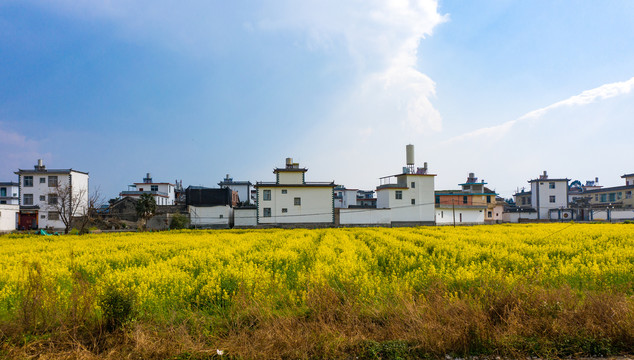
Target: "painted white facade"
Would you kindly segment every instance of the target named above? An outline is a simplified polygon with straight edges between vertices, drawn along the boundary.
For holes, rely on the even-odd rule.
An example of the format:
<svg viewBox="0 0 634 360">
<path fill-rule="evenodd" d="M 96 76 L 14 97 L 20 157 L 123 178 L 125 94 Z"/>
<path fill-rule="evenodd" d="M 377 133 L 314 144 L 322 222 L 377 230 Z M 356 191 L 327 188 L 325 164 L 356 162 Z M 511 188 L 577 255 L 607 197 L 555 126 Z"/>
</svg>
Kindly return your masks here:
<svg viewBox="0 0 634 360">
<path fill-rule="evenodd" d="M 278 168 L 273 171 L 276 176 L 276 183 L 266 183 L 260 182 L 256 184 L 257 196 L 257 223 L 262 225 L 285 224 L 334 224 L 334 183 L 325 183 L 305 182 L 305 175 L 306 169 L 300 168 L 298 163 L 292 163 L 292 159 L 287 159 L 286 168 Z"/>
<path fill-rule="evenodd" d="M 537 220 L 537 213 L 535 212 L 505 212 L 504 211 L 502 220 L 505 222 L 516 223 L 522 222 L 520 221 L 522 220 Z"/>
<path fill-rule="evenodd" d="M 339 210 L 339 224 L 344 226 L 347 225 L 366 225 L 387 226 L 391 224 L 392 220 L 392 214 L 391 209 L 387 208 L 382 209 L 368 208 L 343 208 Z"/>
<path fill-rule="evenodd" d="M 531 201 L 532 205 L 537 211 L 538 220 L 549 220 L 550 209 L 561 209 L 568 208 L 568 185 L 569 179 L 549 179 L 545 171 L 543 176 L 542 174 L 539 179 L 530 180 L 531 188 Z"/>
<path fill-rule="evenodd" d="M 19 205 L 15 204 L 0 204 L 0 233 L 13 231 L 17 229 L 17 222 L 19 210 Z"/>
<path fill-rule="evenodd" d="M 377 208 L 387 208 L 391 209 L 391 221 L 394 223 L 433 223 L 435 219 L 434 181 L 435 175 L 427 174 L 401 174 L 395 176 L 396 180 L 395 184 L 384 184 L 378 187 L 376 191 L 377 195 Z"/>
<path fill-rule="evenodd" d="M 12 182 L 0 182 L 0 204 L 6 204 L 19 205 L 19 184 Z"/>
<path fill-rule="evenodd" d="M 71 169 L 46 169 L 41 161 L 35 166 L 35 170 L 20 170 L 15 173 L 19 175 L 20 193 L 20 216 L 29 216 L 35 214 L 37 215 L 37 228 L 63 229 L 65 226 L 59 215 L 59 206 L 54 204 L 56 197 L 59 204 L 62 200 L 57 196 L 58 189 L 66 189 L 70 186 L 75 207 L 74 216 L 81 216 L 88 210 L 89 186 L 89 174 Z"/>
<path fill-rule="evenodd" d="M 253 227 L 257 226 L 257 208 L 234 208 L 234 227 Z"/>
<path fill-rule="evenodd" d="M 335 208 L 348 208 L 352 205 L 357 205 L 357 195 L 358 189 L 347 189 L 343 187 L 336 187 L 334 190 L 335 197 L 334 200 Z"/>
<path fill-rule="evenodd" d="M 188 206 L 188 211 L 190 215 L 190 224 L 198 228 L 229 228 L 231 225 L 231 221 L 233 213 L 233 208 L 229 205 L 219 206 L 208 206 L 204 207 Z"/>
<path fill-rule="evenodd" d="M 591 219 L 593 220 L 606 221 L 610 220 L 611 221 L 634 220 L 634 209 L 596 209 L 592 211 Z"/>
<path fill-rule="evenodd" d="M 626 174 L 622 176 L 621 177 L 625 180 L 626 186 L 634 185 L 634 173 L 630 174 Z"/>
<path fill-rule="evenodd" d="M 119 195 L 122 197 L 131 197 L 137 199 L 144 193 L 152 195 L 157 205 L 161 206 L 164 205 L 174 205 L 176 200 L 175 191 L 175 184 L 159 182 L 153 182 L 149 172 L 143 182 L 131 184 L 128 191 L 122 191 Z"/>
<path fill-rule="evenodd" d="M 435 220 L 437 225 L 454 225 L 454 210 L 455 212 L 455 225 L 467 225 L 484 224 L 485 216 L 484 212 L 485 210 L 481 208 L 469 208 L 457 207 L 454 209 L 450 206 L 443 205 L 435 208 L 436 214 L 436 218 Z"/>
</svg>

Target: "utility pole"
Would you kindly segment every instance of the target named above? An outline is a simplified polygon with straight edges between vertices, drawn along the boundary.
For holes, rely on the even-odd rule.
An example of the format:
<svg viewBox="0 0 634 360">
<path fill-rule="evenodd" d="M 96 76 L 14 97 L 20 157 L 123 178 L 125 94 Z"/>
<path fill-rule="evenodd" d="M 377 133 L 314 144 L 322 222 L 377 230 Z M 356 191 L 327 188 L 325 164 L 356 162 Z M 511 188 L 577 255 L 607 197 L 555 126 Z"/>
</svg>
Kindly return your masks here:
<svg viewBox="0 0 634 360">
<path fill-rule="evenodd" d="M 453 226 L 455 229 L 456 224 L 455 215 L 455 199 L 452 198 L 452 205 L 453 221 Z"/>
</svg>

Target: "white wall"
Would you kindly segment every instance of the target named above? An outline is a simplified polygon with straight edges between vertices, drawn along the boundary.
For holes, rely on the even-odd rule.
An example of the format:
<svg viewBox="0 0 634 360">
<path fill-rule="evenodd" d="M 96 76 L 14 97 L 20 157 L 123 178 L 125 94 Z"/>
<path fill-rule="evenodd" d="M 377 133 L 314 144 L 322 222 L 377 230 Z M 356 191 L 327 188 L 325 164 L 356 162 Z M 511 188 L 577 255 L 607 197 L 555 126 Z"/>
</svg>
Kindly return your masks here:
<svg viewBox="0 0 634 360">
<path fill-rule="evenodd" d="M 634 220 L 634 209 L 615 209 L 610 211 L 610 216 L 611 220 Z M 593 210 L 592 217 L 593 220 L 608 220 L 607 212 L 604 208 L 600 210 Z"/>
<path fill-rule="evenodd" d="M 540 219 L 545 220 L 549 219 L 548 215 L 550 210 L 553 209 L 565 208 L 568 206 L 567 185 L 567 181 L 555 181 L 547 179 L 539 179 L 541 180 L 531 182 L 531 196 L 532 206 L 538 211 Z M 555 184 L 555 189 L 550 189 L 549 185 L 551 182 Z M 550 196 L 555 196 L 555 203 L 550 202 Z"/>
<path fill-rule="evenodd" d="M 304 175 L 304 171 L 279 171 L 276 176 L 277 176 L 278 181 L 276 181 L 280 184 L 303 184 Z"/>
<path fill-rule="evenodd" d="M 435 222 L 434 175 L 411 175 L 398 175 L 397 182 L 401 188 L 397 189 L 389 188 L 377 189 L 377 208 L 388 208 L 392 209 L 391 214 L 392 222 Z M 396 191 L 402 191 L 402 199 L 396 199 Z M 411 186 L 414 182 L 414 187 Z M 414 204 L 411 203 L 414 199 Z"/>
<path fill-rule="evenodd" d="M 295 186 L 287 187 L 264 187 L 260 186 L 258 189 L 258 224 L 265 224 L 288 223 L 332 223 L 334 215 L 332 187 L 299 187 Z M 271 190 L 271 200 L 264 200 L 263 194 L 264 190 Z M 271 217 L 264 217 L 264 208 L 271 208 Z M 297 197 L 301 198 L 301 205 L 295 205 L 293 199 Z M 283 190 L 286 190 L 286 194 L 283 194 Z M 286 212 L 282 211 L 286 208 Z"/>
<path fill-rule="evenodd" d="M 232 214 L 232 208 L 228 204 L 223 206 L 214 206 L 204 207 L 188 206 L 188 210 L 190 215 L 190 224 L 199 227 L 229 227 Z"/>
<path fill-rule="evenodd" d="M 455 221 L 456 225 L 475 224 L 484 224 L 484 212 L 487 209 L 477 209 L 459 208 L 455 208 Z M 436 213 L 436 225 L 453 225 L 454 221 L 452 207 L 440 207 L 435 209 Z"/>
<path fill-rule="evenodd" d="M 339 214 L 340 216 L 339 220 L 340 225 L 391 225 L 391 209 L 358 208 L 349 208 L 347 209 L 341 209 Z"/>
<path fill-rule="evenodd" d="M 1 187 L 6 189 L 6 197 L 9 198 L 16 198 L 14 199 L 6 199 L 6 204 L 19 204 L 19 186 L 10 186 L 6 185 L 8 186 L 0 186 Z"/>
<path fill-rule="evenodd" d="M 13 204 L 0 204 L 0 232 L 8 232 L 16 230 L 17 224 L 17 215 L 19 211 L 19 205 Z"/>
<path fill-rule="evenodd" d="M 526 213 L 512 212 L 504 212 L 503 215 L 502 220 L 505 222 L 518 223 L 520 219 L 535 220 L 537 219 L 537 213 L 535 212 Z"/>
<path fill-rule="evenodd" d="M 248 209 L 234 208 L 234 227 L 253 227 L 257 226 L 257 209 L 253 209 L 247 208 Z"/>
</svg>

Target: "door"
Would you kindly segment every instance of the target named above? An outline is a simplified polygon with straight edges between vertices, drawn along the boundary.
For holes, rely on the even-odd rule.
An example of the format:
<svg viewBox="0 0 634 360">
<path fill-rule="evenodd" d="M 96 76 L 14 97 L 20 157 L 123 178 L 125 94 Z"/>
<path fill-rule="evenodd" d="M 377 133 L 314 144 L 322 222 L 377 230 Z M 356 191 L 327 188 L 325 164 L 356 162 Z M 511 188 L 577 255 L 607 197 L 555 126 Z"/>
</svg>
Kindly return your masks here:
<svg viewBox="0 0 634 360">
<path fill-rule="evenodd" d="M 37 213 L 24 213 L 19 215 L 19 229 L 24 230 L 32 230 L 37 229 L 38 226 L 37 219 L 38 214 Z"/>
</svg>

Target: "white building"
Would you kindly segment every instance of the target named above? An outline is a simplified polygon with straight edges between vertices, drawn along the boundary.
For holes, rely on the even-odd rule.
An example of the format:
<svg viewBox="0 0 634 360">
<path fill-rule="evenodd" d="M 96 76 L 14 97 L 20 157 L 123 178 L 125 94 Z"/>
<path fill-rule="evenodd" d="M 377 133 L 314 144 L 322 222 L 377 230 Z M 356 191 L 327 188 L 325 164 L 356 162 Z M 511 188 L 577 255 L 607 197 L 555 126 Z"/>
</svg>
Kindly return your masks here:
<svg viewBox="0 0 634 360">
<path fill-rule="evenodd" d="M 19 183 L 13 182 L 0 182 L 0 204 L 8 204 L 19 205 Z"/>
<path fill-rule="evenodd" d="M 147 173 L 146 176 L 141 183 L 134 183 L 133 185 L 129 185 L 128 191 L 123 191 L 120 193 L 120 197 L 129 197 L 137 199 L 143 194 L 151 194 L 155 200 L 157 205 L 175 205 L 175 185 L 170 183 L 165 183 L 153 182 L 150 173 Z"/>
<path fill-rule="evenodd" d="M 537 211 L 537 220 L 561 220 L 558 218 L 552 218 L 553 214 L 558 213 L 560 212 L 553 212 L 550 210 L 557 209 L 559 210 L 568 208 L 568 192 L 569 188 L 568 184 L 570 180 L 565 178 L 559 179 L 550 179 L 548 176 L 546 171 L 537 179 L 527 181 L 531 184 L 531 204 Z"/>
<path fill-rule="evenodd" d="M 435 213 L 434 186 L 435 174 L 428 174 L 427 163 L 421 168 L 414 168 L 414 145 L 407 145 L 406 150 L 406 161 L 407 165 L 401 174 L 384 177 L 380 179 L 382 183 L 376 188 L 377 198 L 377 209 L 387 208 L 391 209 L 391 221 L 392 225 L 429 225 L 435 223 Z"/>
<path fill-rule="evenodd" d="M 335 208 L 348 208 L 351 206 L 358 206 L 357 199 L 358 189 L 347 189 L 343 186 L 339 185 L 334 188 L 334 204 Z"/>
<path fill-rule="evenodd" d="M 276 176 L 276 182 L 259 182 L 255 185 L 257 192 L 257 225 L 297 224 L 306 225 L 323 225 L 334 224 L 334 182 L 305 182 L 306 168 L 300 168 L 298 163 L 293 163 L 292 158 L 286 158 L 286 168 L 277 168 L 273 171 Z"/>
<path fill-rule="evenodd" d="M 17 229 L 17 225 L 19 210 L 19 204 L 0 204 L 0 233 L 9 232 L 13 231 Z"/>
<path fill-rule="evenodd" d="M 217 184 L 222 188 L 228 188 L 238 193 L 239 202 L 244 203 L 251 203 L 251 191 L 252 183 L 248 181 L 235 181 L 232 179 L 228 173 L 225 178 Z"/>
<path fill-rule="evenodd" d="M 68 211 L 68 207 L 61 208 L 61 204 L 68 203 L 68 199 L 72 199 L 74 209 L 71 216 L 80 216 L 86 212 L 88 208 L 89 177 L 88 173 L 70 169 L 46 169 L 41 160 L 38 160 L 38 165 L 34 166 L 34 170 L 20 170 L 14 173 L 19 176 L 19 190 L 20 210 L 18 225 L 19 229 L 34 229 L 43 228 L 62 229 L 66 227 L 60 217 L 60 211 Z"/>
<path fill-rule="evenodd" d="M 632 174 L 624 174 L 621 178 L 625 179 L 626 183 L 626 186 L 634 185 L 634 173 L 630 173 Z"/>
</svg>

